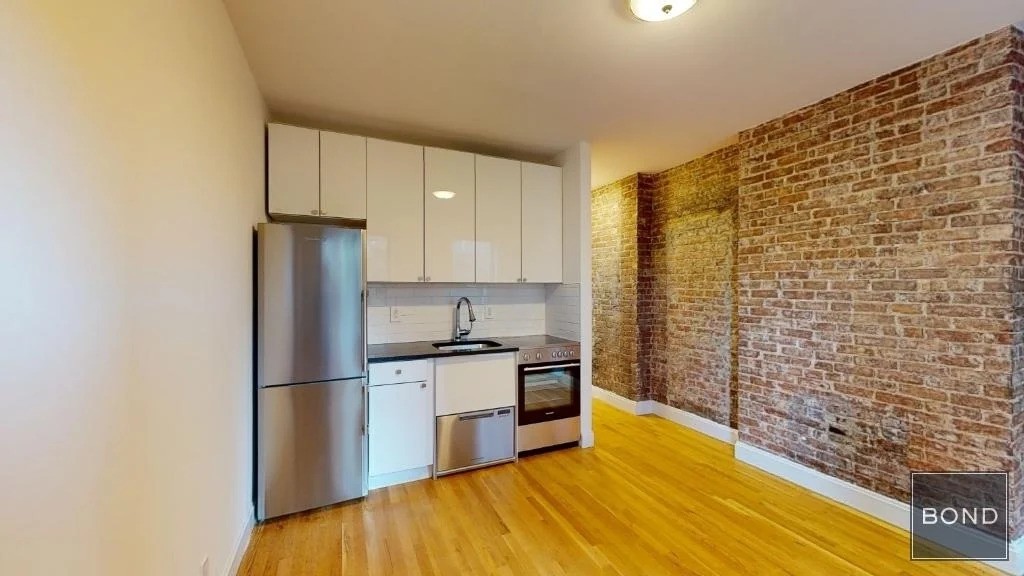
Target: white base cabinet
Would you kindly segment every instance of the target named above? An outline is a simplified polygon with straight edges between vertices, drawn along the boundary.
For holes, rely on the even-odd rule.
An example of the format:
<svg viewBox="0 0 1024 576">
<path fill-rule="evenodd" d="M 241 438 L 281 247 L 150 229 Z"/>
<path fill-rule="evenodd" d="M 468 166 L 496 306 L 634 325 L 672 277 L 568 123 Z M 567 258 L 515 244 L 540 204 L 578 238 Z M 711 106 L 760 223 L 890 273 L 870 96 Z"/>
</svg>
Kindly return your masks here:
<svg viewBox="0 0 1024 576">
<path fill-rule="evenodd" d="M 435 377 L 437 383 L 436 406 L 436 416 L 442 416 L 512 406 L 516 405 L 516 361 L 513 353 L 496 353 L 439 358 L 436 360 Z"/>
<path fill-rule="evenodd" d="M 370 489 L 431 477 L 434 456 L 434 386 L 431 362 L 422 360 L 400 363 L 388 363 L 389 371 L 371 369 L 368 404 L 368 467 L 369 485 Z"/>
</svg>

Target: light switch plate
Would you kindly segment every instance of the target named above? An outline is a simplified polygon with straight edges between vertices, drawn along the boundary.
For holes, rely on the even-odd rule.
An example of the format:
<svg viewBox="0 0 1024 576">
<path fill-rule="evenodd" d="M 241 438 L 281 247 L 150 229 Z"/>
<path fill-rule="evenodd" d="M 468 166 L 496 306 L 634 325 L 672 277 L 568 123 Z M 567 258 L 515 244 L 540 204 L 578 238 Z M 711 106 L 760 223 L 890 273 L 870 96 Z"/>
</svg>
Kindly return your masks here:
<svg viewBox="0 0 1024 576">
<path fill-rule="evenodd" d="M 393 306 L 390 309 L 390 323 L 401 323 L 401 311 L 399 307 Z"/>
<path fill-rule="evenodd" d="M 492 306 L 488 305 L 489 306 L 485 306 L 484 317 L 486 319 L 494 319 L 494 310 Z"/>
</svg>

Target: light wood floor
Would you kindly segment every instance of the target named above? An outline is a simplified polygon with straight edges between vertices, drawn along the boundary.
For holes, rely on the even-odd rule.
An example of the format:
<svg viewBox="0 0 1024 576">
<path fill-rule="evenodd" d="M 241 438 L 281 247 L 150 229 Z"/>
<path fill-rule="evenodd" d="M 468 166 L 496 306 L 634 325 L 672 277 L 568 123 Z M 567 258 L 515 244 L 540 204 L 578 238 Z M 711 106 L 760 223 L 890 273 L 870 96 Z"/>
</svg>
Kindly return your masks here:
<svg viewBox="0 0 1024 576">
<path fill-rule="evenodd" d="M 734 460 L 729 446 L 653 416 L 635 417 L 595 401 L 594 416 L 597 447 L 589 450 L 572 449 L 529 457 L 512 464 L 374 491 L 364 500 L 265 523 L 256 528 L 239 574 L 258 576 L 335 575 L 529 575 L 672 575 L 779 574 L 823 576 L 842 575 L 997 574 L 976 564 L 953 562 L 909 562 L 907 534 Z"/>
</svg>

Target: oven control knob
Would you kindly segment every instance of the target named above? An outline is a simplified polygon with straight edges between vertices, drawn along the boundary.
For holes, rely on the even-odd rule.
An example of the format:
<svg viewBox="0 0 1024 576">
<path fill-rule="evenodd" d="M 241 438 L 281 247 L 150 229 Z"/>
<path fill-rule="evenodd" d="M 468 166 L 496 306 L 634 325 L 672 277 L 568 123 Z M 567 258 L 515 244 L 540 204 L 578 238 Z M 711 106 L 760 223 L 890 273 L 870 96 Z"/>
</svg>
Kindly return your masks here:
<svg viewBox="0 0 1024 576">
<path fill-rule="evenodd" d="M 537 354 L 536 352 L 535 358 L 536 360 L 540 360 L 542 356 L 542 355 L 539 351 Z"/>
<path fill-rule="evenodd" d="M 522 353 L 522 358 L 524 361 L 528 361 L 529 359 L 529 354 L 524 353 L 523 355 Z"/>
<path fill-rule="evenodd" d="M 575 352 L 572 350 L 569 351 L 569 356 L 572 357 L 575 355 Z"/>
<path fill-rule="evenodd" d="M 560 352 L 562 351 L 557 351 L 553 353 L 556 358 L 560 358 L 562 353 Z"/>
<path fill-rule="evenodd" d="M 558 357 L 560 358 L 564 357 L 564 352 L 562 351 L 558 351 L 557 354 Z"/>
</svg>

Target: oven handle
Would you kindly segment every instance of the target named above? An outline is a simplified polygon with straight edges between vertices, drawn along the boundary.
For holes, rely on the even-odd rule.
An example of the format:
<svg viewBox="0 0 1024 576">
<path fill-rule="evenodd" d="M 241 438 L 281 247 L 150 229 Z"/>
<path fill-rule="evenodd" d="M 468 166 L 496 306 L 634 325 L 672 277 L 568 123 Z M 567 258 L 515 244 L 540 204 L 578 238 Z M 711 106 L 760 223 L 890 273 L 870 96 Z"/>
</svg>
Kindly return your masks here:
<svg viewBox="0 0 1024 576">
<path fill-rule="evenodd" d="M 565 368 L 579 367 L 582 365 L 579 363 L 567 363 L 565 364 L 552 365 L 542 366 L 534 366 L 524 367 L 521 369 L 525 372 L 529 372 L 547 370 Z"/>
</svg>

